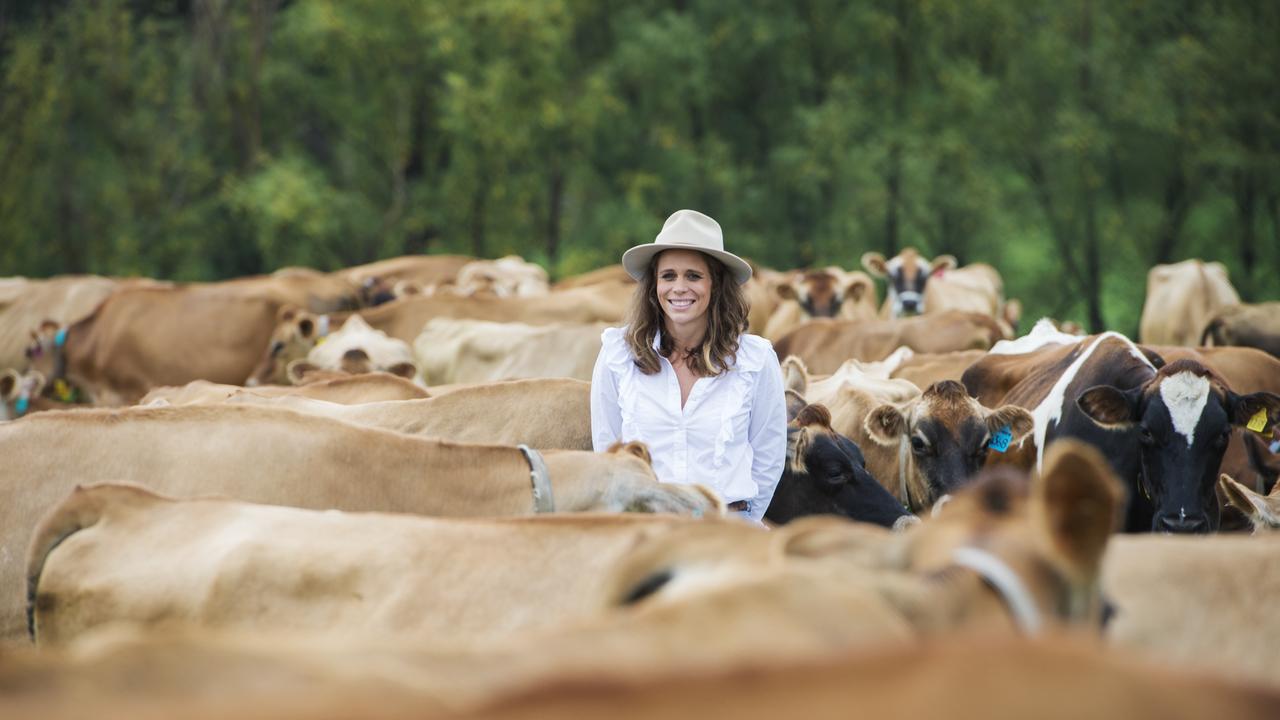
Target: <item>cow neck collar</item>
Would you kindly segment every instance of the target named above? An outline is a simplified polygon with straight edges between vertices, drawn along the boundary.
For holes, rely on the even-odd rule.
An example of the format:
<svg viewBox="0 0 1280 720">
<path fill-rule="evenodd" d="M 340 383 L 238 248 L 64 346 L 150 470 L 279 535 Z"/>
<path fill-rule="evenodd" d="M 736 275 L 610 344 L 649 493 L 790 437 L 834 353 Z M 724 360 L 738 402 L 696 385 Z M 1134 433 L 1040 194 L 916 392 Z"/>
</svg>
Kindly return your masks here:
<svg viewBox="0 0 1280 720">
<path fill-rule="evenodd" d="M 954 565 L 973 571 L 993 589 L 1001 599 L 1021 632 L 1028 636 L 1038 635 L 1044 625 L 1041 614 L 1029 590 L 1017 573 L 1006 563 L 994 554 L 971 546 L 956 548 L 952 554 L 952 561 Z"/>
<path fill-rule="evenodd" d="M 529 466 L 534 510 L 536 514 L 550 513 L 555 512 L 555 506 L 549 474 L 549 470 L 542 455 L 537 451 L 521 443 L 518 448 Z"/>
</svg>

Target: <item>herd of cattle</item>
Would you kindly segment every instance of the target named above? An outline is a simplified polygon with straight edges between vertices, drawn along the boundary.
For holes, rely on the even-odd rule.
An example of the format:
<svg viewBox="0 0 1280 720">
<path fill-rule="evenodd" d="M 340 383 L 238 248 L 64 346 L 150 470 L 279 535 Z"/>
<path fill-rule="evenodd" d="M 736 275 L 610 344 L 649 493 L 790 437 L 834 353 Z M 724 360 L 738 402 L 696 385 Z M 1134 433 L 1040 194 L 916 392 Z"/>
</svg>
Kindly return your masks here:
<svg viewBox="0 0 1280 720">
<path fill-rule="evenodd" d="M 0 279 L 0 715 L 55 717 L 563 717 L 848 716 L 850 712 L 906 717 L 1273 717 L 1280 706 L 1280 532 L 1280 311 L 1280 304 L 1242 305 L 1221 264 L 1191 260 L 1150 270 L 1138 342 L 1113 331 L 1091 336 L 1045 319 L 1019 334 L 1020 309 L 994 268 L 905 250 L 893 259 L 867 252 L 860 272 L 833 267 L 783 272 L 758 267 L 748 286 L 751 331 L 771 339 L 782 363 L 788 406 L 788 463 L 766 517 L 770 530 L 725 517 L 724 501 L 706 487 L 658 484 L 640 442 L 591 453 L 589 382 L 603 328 L 621 323 L 636 284 L 616 265 L 551 284 L 544 270 L 517 257 L 408 256 L 329 273 L 291 267 L 266 276 L 196 284 L 86 276 Z"/>
</svg>

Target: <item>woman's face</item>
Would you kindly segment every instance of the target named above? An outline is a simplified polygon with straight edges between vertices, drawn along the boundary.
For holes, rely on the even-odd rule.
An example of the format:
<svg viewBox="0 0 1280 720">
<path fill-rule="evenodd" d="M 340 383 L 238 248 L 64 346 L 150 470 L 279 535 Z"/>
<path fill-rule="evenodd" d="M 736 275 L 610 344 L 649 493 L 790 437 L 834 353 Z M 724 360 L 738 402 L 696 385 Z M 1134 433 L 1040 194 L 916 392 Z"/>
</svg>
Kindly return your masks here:
<svg viewBox="0 0 1280 720">
<path fill-rule="evenodd" d="M 711 279 L 707 258 L 699 252 L 683 250 L 666 250 L 658 256 L 656 267 L 656 292 L 659 303 L 669 323 L 679 326 L 706 322 L 706 314 L 710 305 Z"/>
</svg>

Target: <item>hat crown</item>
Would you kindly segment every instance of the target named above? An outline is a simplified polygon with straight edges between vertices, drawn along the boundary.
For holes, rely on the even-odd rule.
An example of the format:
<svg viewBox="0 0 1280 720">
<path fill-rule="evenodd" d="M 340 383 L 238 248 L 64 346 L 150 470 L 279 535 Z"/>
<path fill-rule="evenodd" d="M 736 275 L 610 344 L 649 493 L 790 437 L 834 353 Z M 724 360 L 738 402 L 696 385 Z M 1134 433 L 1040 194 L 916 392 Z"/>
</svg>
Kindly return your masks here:
<svg viewBox="0 0 1280 720">
<path fill-rule="evenodd" d="M 655 244 L 685 246 L 693 248 L 718 250 L 723 251 L 724 247 L 721 226 L 712 218 L 695 210 L 683 209 L 675 212 L 666 220 L 661 231 L 654 240 Z"/>
<path fill-rule="evenodd" d="M 725 250 L 721 226 L 712 218 L 695 210 L 681 209 L 669 216 L 653 242 L 629 248 L 622 256 L 622 264 L 627 273 L 634 279 L 640 280 L 648 270 L 650 261 L 658 254 L 668 249 L 681 248 L 702 252 L 725 265 L 739 284 L 745 283 L 752 275 L 751 266 L 739 257 Z"/>
</svg>

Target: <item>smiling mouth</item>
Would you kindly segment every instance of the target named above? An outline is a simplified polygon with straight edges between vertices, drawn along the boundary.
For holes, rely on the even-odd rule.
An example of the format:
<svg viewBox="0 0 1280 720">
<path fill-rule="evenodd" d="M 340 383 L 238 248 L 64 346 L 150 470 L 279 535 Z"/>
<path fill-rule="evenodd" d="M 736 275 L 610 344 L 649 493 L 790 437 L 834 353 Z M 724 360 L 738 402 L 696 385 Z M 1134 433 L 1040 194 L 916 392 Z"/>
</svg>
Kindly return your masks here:
<svg viewBox="0 0 1280 720">
<path fill-rule="evenodd" d="M 668 299 L 668 304 L 674 308 L 679 309 L 685 309 L 690 307 L 696 302 L 692 299 Z"/>
</svg>

